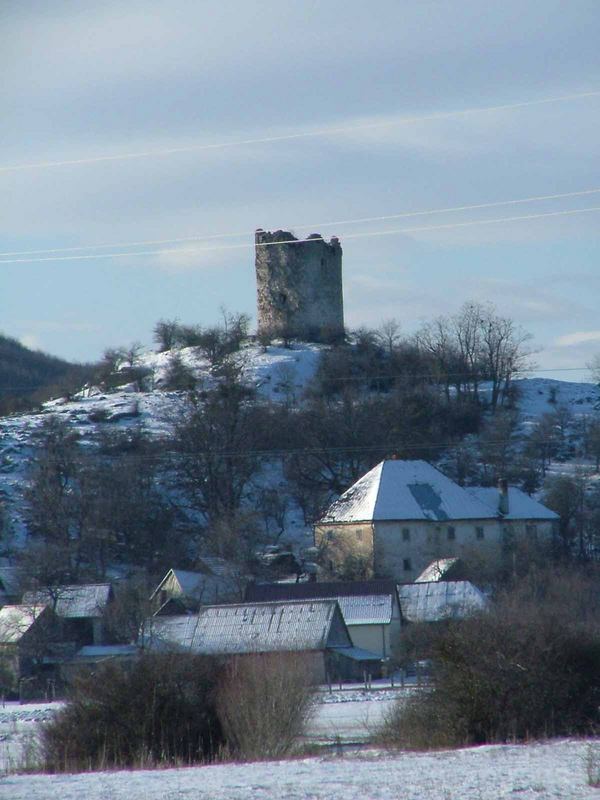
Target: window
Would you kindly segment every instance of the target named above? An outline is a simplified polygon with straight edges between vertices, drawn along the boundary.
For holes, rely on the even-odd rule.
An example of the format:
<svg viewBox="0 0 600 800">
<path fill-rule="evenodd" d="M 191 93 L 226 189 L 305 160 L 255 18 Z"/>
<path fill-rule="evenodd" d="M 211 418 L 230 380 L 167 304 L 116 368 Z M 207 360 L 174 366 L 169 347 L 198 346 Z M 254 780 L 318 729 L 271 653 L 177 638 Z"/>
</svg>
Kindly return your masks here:
<svg viewBox="0 0 600 800">
<path fill-rule="evenodd" d="M 328 541 L 330 542 L 334 540 L 334 535 L 335 535 L 333 530 L 328 530 L 326 533 L 327 542 Z"/>
<path fill-rule="evenodd" d="M 411 560 L 410 558 L 407 558 L 403 559 L 403 569 L 406 571 L 411 571 L 412 569 Z"/>
<path fill-rule="evenodd" d="M 533 524 L 527 524 L 525 527 L 526 532 L 527 536 L 534 538 L 538 537 L 537 536 L 537 525 Z"/>
<path fill-rule="evenodd" d="M 455 527 L 453 526 L 448 526 L 447 531 L 447 538 L 450 542 L 450 540 L 455 540 L 456 536 Z"/>
<path fill-rule="evenodd" d="M 408 528 L 403 528 L 402 531 L 402 540 L 405 541 L 410 541 L 410 529 Z"/>
<path fill-rule="evenodd" d="M 484 528 L 479 526 L 475 528 L 476 533 L 476 537 L 479 541 L 484 539 Z"/>
<path fill-rule="evenodd" d="M 357 530 L 356 533 L 357 542 L 358 541 L 362 541 L 363 539 L 363 533 L 361 530 Z"/>
</svg>

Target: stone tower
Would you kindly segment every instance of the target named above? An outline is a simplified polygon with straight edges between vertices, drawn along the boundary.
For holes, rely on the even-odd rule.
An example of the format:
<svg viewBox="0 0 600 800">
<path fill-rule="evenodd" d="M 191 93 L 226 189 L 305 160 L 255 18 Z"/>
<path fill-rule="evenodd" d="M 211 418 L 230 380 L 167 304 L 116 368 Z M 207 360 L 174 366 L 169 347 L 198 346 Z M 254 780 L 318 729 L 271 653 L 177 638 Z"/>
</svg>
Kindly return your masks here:
<svg viewBox="0 0 600 800">
<path fill-rule="evenodd" d="M 333 236 L 328 244 L 319 234 L 311 234 L 307 240 L 298 240 L 290 232 L 279 230 L 272 233 L 258 228 L 255 234 L 255 258 L 257 287 L 258 333 L 297 338 L 309 341 L 328 342 L 341 338 L 344 332 L 342 284 L 342 249 L 338 239 Z"/>
</svg>

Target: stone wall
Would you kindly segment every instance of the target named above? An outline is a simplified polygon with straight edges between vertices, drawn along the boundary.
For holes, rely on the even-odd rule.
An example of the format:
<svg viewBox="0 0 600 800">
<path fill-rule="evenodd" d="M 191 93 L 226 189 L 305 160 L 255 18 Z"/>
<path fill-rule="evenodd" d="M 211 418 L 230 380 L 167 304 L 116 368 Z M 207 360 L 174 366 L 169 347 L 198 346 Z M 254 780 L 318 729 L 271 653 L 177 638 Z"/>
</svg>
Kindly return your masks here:
<svg viewBox="0 0 600 800">
<path fill-rule="evenodd" d="M 258 334 L 276 337 L 297 338 L 308 341 L 335 341 L 343 336 L 344 330 L 342 284 L 342 249 L 338 239 L 334 237 L 328 243 L 318 234 L 312 234 L 307 241 L 300 241 L 289 232 L 280 230 L 271 233 L 258 228 L 255 235 L 255 259 L 257 286 Z"/>
</svg>

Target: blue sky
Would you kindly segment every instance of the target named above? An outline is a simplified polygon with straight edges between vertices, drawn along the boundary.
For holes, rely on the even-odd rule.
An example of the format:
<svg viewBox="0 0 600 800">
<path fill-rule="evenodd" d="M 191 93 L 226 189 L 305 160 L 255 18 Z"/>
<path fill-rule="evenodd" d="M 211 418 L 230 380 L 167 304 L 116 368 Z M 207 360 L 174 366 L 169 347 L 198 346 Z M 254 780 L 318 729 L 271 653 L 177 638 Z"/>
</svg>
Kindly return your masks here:
<svg viewBox="0 0 600 800">
<path fill-rule="evenodd" d="M 373 325 L 395 316 L 408 334 L 433 316 L 455 312 L 467 300 L 489 301 L 533 334 L 538 365 L 552 369 L 583 366 L 600 348 L 600 212 L 358 238 L 353 234 L 455 223 L 600 206 L 600 194 L 519 205 L 319 228 L 322 223 L 600 188 L 600 95 L 506 109 L 412 121 L 406 119 L 600 91 L 600 7 L 597 0 L 514 0 L 323 1 L 117 2 L 23 2 L 1 5 L 0 89 L 3 112 L 0 133 L 0 247 L 1 253 L 231 233 L 244 235 L 206 243 L 164 245 L 170 252 L 137 257 L 0 264 L 0 315 L 2 331 L 31 345 L 74 360 L 97 359 L 105 348 L 140 341 L 150 345 L 152 327 L 160 317 L 207 325 L 218 320 L 221 306 L 254 314 L 253 229 L 292 228 L 300 235 L 316 231 L 340 236 L 344 252 L 345 307 L 348 326 Z M 329 130 L 331 134 L 167 154 L 157 151 Z M 14 170 L 5 167 L 72 160 L 84 163 Z M 97 161 L 100 156 L 150 152 L 148 157 Z M 190 252 L 190 248 L 233 244 L 246 246 Z"/>
</svg>

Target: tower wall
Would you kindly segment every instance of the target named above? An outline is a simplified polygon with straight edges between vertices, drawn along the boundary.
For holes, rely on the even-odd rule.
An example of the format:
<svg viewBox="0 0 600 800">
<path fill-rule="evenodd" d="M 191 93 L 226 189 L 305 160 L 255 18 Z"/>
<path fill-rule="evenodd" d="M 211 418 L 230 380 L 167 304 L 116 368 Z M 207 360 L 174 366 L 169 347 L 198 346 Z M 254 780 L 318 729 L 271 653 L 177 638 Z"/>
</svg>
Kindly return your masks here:
<svg viewBox="0 0 600 800">
<path fill-rule="evenodd" d="M 268 232 L 258 229 L 255 235 L 255 260 L 257 285 L 258 333 L 298 338 L 310 341 L 331 341 L 343 336 L 344 330 L 342 285 L 342 249 L 338 239 L 333 236 L 329 244 L 318 234 L 312 234 L 307 241 L 298 241 L 291 233 L 284 231 Z"/>
</svg>

